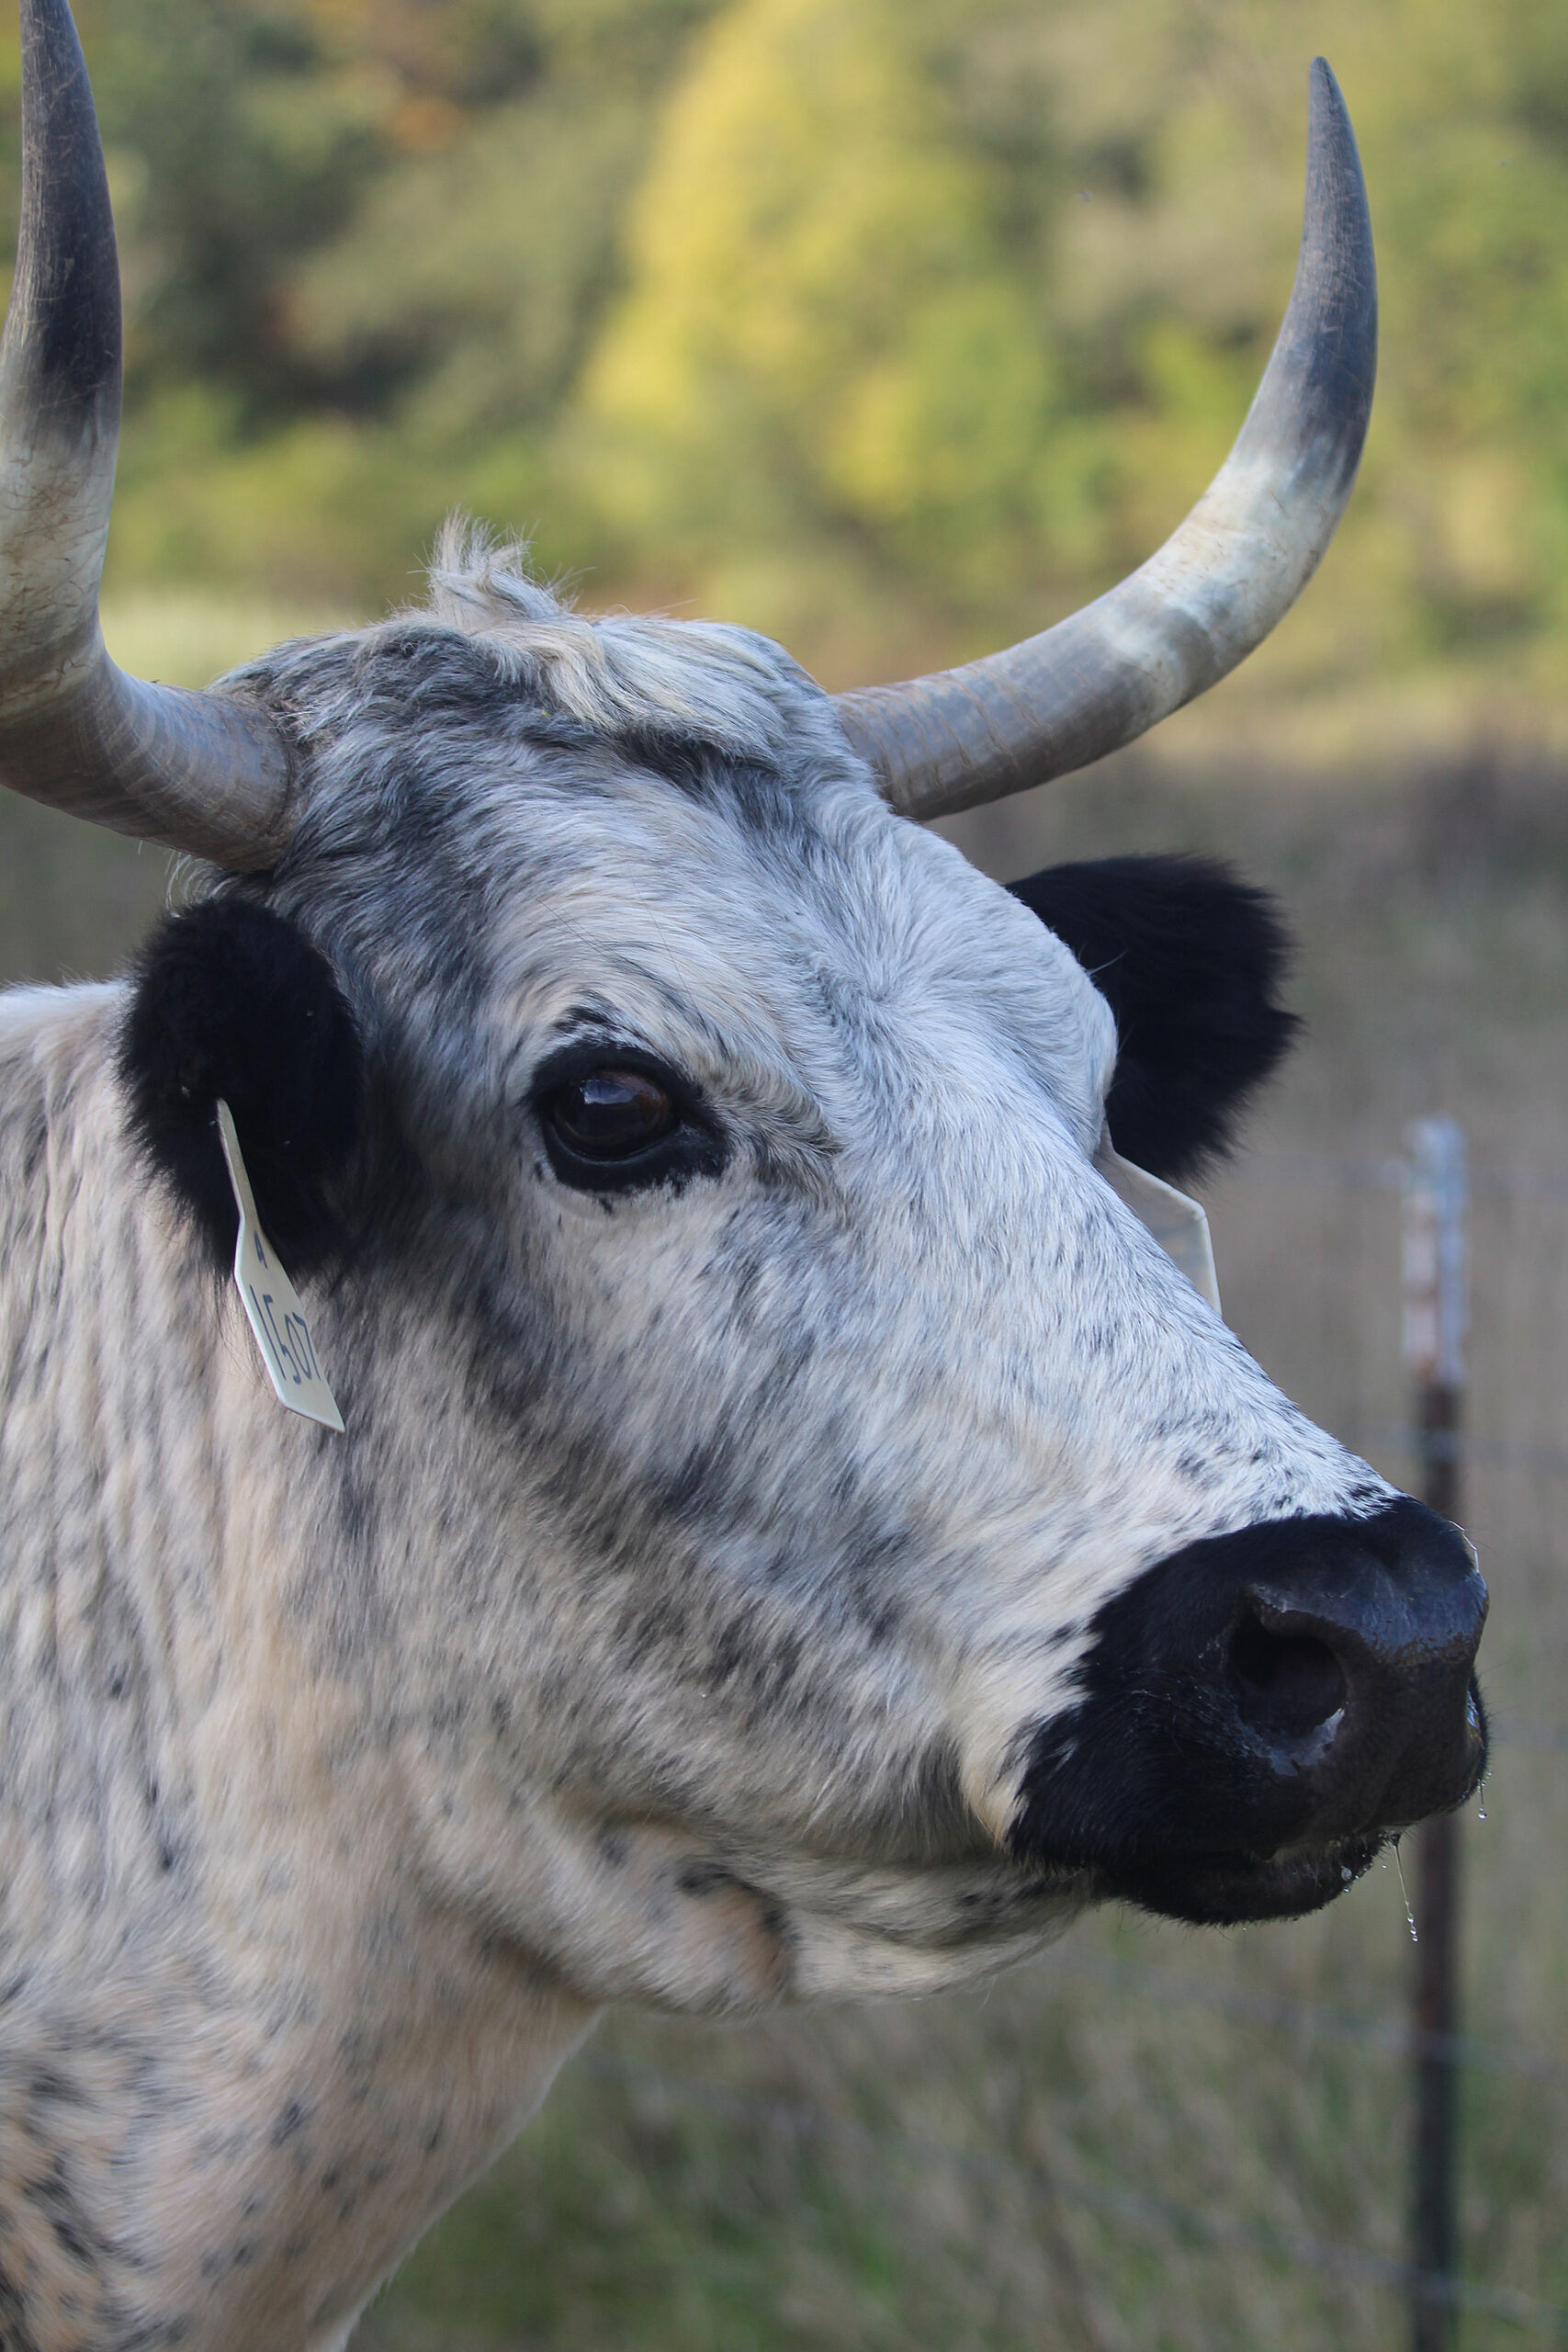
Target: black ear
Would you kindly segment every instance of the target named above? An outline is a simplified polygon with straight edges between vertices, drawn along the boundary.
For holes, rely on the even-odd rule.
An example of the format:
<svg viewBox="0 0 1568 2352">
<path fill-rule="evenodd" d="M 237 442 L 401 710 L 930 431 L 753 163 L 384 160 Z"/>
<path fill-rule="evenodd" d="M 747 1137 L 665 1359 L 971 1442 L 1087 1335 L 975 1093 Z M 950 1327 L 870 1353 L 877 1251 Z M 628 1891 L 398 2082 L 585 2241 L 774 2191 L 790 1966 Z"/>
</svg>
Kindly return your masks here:
<svg viewBox="0 0 1568 2352">
<path fill-rule="evenodd" d="M 1229 1147 L 1247 1096 L 1276 1069 L 1300 1024 L 1275 999 L 1292 955 L 1290 938 L 1269 895 L 1244 883 L 1222 862 L 1187 856 L 1130 856 L 1053 867 L 1009 887 L 1070 949 L 1111 1006 L 1120 1047 L 1106 1113 L 1112 1141 L 1121 1155 L 1169 1182 L 1182 1180 Z"/>
<path fill-rule="evenodd" d="M 246 899 L 220 897 L 164 920 L 143 952 L 120 1045 L 119 1069 L 134 1133 L 148 1159 L 191 1215 L 220 1269 L 231 1264 L 239 1217 L 217 1131 L 215 1103 L 220 1095 L 230 1105 L 264 1227 L 291 1274 L 308 1273 L 345 1254 L 349 1238 L 341 1205 L 360 1140 L 365 1091 L 365 1057 L 353 1019 L 332 967 L 289 922 Z"/>
</svg>

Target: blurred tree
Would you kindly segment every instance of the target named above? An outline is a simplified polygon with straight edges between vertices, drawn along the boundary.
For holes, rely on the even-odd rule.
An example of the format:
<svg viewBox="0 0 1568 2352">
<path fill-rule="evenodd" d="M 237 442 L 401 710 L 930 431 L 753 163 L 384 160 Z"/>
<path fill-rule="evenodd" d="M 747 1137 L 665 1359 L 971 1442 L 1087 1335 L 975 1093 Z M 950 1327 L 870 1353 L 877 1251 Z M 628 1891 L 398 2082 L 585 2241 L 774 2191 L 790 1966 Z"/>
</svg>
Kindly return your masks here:
<svg viewBox="0 0 1568 2352">
<path fill-rule="evenodd" d="M 248 419 L 289 407 L 301 389 L 286 330 L 282 288 L 292 260 L 340 228 L 386 150 L 395 112 L 396 86 L 361 57 L 346 56 L 325 41 L 306 10 L 270 9 L 230 0 L 91 0 L 81 11 L 118 212 L 128 310 L 128 390 L 133 410 L 194 377 L 229 390 Z"/>
<path fill-rule="evenodd" d="M 400 594 L 444 508 L 466 503 L 506 524 L 542 520 L 547 564 L 594 563 L 630 592 L 694 598 L 808 642 L 841 668 L 964 649 L 1089 595 L 1156 544 L 1225 450 L 1283 307 L 1297 231 L 1306 60 L 1326 51 L 1347 87 L 1369 171 L 1383 282 L 1383 368 L 1362 486 L 1316 594 L 1261 664 L 1305 678 L 1456 658 L 1554 683 L 1568 622 L 1568 19 L 1558 0 L 81 0 L 124 241 L 131 368 L 112 581 L 199 578 L 341 603 Z M 16 39 L 0 36 L 2 203 L 15 209 Z"/>
<path fill-rule="evenodd" d="M 1051 522 L 1034 474 L 1059 388 L 1036 288 L 1041 199 L 1006 226 L 986 156 L 952 136 L 942 93 L 921 51 L 919 14 L 882 0 L 768 0 L 728 14 L 665 119 L 659 160 L 637 201 L 633 226 L 634 289 L 596 356 L 588 384 L 589 414 L 625 430 L 627 459 L 615 483 L 626 512 L 680 546 L 723 546 L 736 528 L 786 533 L 838 523 L 880 533 L 902 560 L 927 567 L 1005 560 L 1011 542 Z"/>
<path fill-rule="evenodd" d="M 463 497 L 530 500 L 539 431 L 559 406 L 614 276 L 616 229 L 682 40 L 716 0 L 81 0 L 82 28 L 95 78 L 120 235 L 128 317 L 128 410 L 110 584 L 195 575 L 355 601 L 396 593 L 447 504 Z M 15 37 L 0 56 L 0 87 L 16 94 Z"/>
<path fill-rule="evenodd" d="M 84 0 L 83 19 L 114 177 L 135 334 L 131 351 L 133 392 L 194 377 L 231 385 L 247 403 L 296 408 L 317 400 L 375 410 L 432 347 L 432 299 L 449 260 L 503 220 L 498 280 L 483 284 L 459 261 L 457 288 L 434 304 L 437 325 L 463 334 L 503 302 L 516 308 L 572 270 L 553 260 L 543 271 L 514 223 L 526 220 L 537 247 L 569 243 L 591 179 L 597 210 L 612 217 L 626 198 L 628 97 L 648 107 L 672 49 L 704 0 L 588 0 L 573 10 L 557 0 Z M 336 257 L 315 282 L 297 283 L 299 265 L 327 247 Z M 587 268 L 603 268 L 601 231 Z M 521 277 L 507 285 L 504 266 L 522 262 Z"/>
<path fill-rule="evenodd" d="M 320 253 L 294 283 L 290 314 L 299 351 L 342 391 L 372 407 L 412 390 L 405 413 L 415 430 L 441 436 L 502 431 L 548 417 L 570 388 L 599 304 L 612 279 L 618 224 L 645 155 L 657 96 L 690 27 L 713 0 L 537 0 L 512 6 L 507 23 L 495 2 L 471 10 L 498 52 L 489 72 L 476 80 L 477 31 L 457 46 L 464 70 L 446 74 L 445 132 L 435 123 L 378 178 L 352 228 Z M 457 32 L 461 9 L 424 10 Z"/>
<path fill-rule="evenodd" d="M 856 594 L 919 592 L 947 613 L 950 635 L 987 634 L 1031 602 L 1043 619 L 1142 558 L 1189 503 L 1236 427 L 1284 301 L 1297 229 L 1305 62 L 1325 48 L 1346 83 L 1369 167 L 1385 289 L 1383 379 L 1365 481 L 1335 563 L 1342 594 L 1291 641 L 1308 667 L 1528 646 L 1563 615 L 1568 267 L 1556 230 L 1568 193 L 1563 12 L 1539 0 L 736 0 L 698 45 L 627 222 L 632 280 L 586 375 L 585 405 L 608 527 L 675 548 L 691 573 L 750 594 L 761 624 L 792 606 L 791 567 L 854 580 Z"/>
</svg>

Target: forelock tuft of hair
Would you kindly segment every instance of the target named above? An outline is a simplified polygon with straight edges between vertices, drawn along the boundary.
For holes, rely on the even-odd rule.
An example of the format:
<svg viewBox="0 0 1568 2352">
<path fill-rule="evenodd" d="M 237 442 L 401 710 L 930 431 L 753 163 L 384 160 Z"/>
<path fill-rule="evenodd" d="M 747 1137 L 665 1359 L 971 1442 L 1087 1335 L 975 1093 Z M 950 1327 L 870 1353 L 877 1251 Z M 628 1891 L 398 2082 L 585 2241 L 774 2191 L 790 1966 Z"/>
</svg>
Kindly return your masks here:
<svg viewBox="0 0 1568 2352">
<path fill-rule="evenodd" d="M 223 688 L 261 701 L 299 748 L 300 818 L 283 868 L 395 840 L 412 822 L 426 831 L 433 809 L 510 791 L 525 745 L 620 752 L 635 766 L 655 768 L 688 788 L 723 770 L 738 791 L 748 772 L 780 786 L 785 802 L 825 786 L 875 797 L 874 780 L 842 732 L 831 699 L 782 648 L 747 628 L 658 616 L 583 616 L 529 573 L 526 549 L 458 520 L 443 529 L 429 570 L 429 600 L 367 628 L 286 642 L 227 675 Z"/>
<path fill-rule="evenodd" d="M 525 543 L 499 541 L 480 527 L 457 517 L 443 527 L 429 571 L 429 605 L 406 611 L 389 626 L 405 630 L 431 621 L 483 645 L 503 675 L 547 705 L 601 734 L 696 739 L 736 759 L 778 764 L 798 735 L 804 706 L 829 715 L 827 699 L 807 674 L 773 642 L 740 627 L 638 615 L 583 616 L 530 573 Z"/>
</svg>

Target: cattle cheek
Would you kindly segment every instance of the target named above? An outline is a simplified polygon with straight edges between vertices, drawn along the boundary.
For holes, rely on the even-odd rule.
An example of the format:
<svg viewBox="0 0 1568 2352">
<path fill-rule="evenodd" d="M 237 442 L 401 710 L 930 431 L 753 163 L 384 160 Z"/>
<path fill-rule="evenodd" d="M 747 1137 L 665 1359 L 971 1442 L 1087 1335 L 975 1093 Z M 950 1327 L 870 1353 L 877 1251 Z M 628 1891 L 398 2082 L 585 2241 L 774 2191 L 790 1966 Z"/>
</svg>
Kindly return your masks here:
<svg viewBox="0 0 1568 2352">
<path fill-rule="evenodd" d="M 811 1411 L 810 1371 L 838 1313 L 819 1248 L 808 1253 L 804 1297 L 795 1262 L 806 1238 L 800 1206 L 751 1198 L 737 1208 L 719 1187 L 693 1188 L 677 1200 L 618 1204 L 610 1220 L 579 1194 L 550 1209 L 512 1263 L 470 1271 L 452 1299 L 469 1362 L 464 1404 L 482 1398 L 491 1437 L 479 1448 L 454 1427 L 452 1443 L 470 1455 L 458 1509 L 468 1527 L 429 1632 L 445 1661 L 438 1678 L 456 1690 L 479 1672 L 466 1739 L 482 1721 L 505 1783 L 521 1798 L 546 1787 L 570 1798 L 584 1815 L 630 1807 L 668 1819 L 711 1816 L 715 1786 L 772 1832 L 804 1806 L 801 1783 L 854 1744 L 850 1718 L 871 1695 L 838 1690 L 838 1657 L 880 1650 L 876 1705 L 889 1700 L 887 1602 L 831 1574 L 834 1555 L 886 1553 L 897 1541 L 858 1492 L 852 1467 L 814 1495 L 793 1489 L 768 1431 Z M 868 1620 L 822 1645 L 810 1680 L 803 1661 L 824 1616 Z M 839 1408 L 814 1452 L 826 1462 L 846 1439 Z M 404 1524 L 423 1514 L 412 1496 L 378 1519 Z M 467 1657 L 463 1630 L 483 1628 L 485 1657 Z M 848 1521 L 856 1533 L 824 1544 L 822 1528 Z"/>
</svg>

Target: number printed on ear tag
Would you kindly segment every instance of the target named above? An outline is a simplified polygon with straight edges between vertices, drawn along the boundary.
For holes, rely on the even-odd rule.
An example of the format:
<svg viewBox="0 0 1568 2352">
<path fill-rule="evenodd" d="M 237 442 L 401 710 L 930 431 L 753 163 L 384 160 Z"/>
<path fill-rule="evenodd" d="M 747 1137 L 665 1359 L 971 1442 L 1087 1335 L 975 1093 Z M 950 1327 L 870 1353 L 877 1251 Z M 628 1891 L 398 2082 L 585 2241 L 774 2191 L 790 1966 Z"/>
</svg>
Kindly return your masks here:
<svg viewBox="0 0 1568 2352">
<path fill-rule="evenodd" d="M 343 1434 L 344 1423 L 317 1361 L 303 1307 L 260 1222 L 230 1107 L 220 1097 L 216 1103 L 220 1136 L 240 1216 L 233 1271 L 236 1288 L 277 1397 L 288 1408 Z"/>
</svg>

